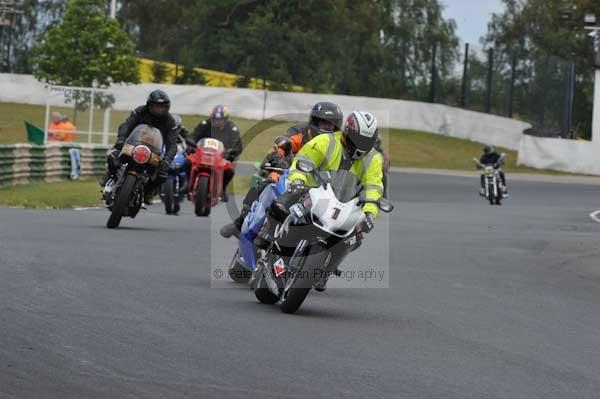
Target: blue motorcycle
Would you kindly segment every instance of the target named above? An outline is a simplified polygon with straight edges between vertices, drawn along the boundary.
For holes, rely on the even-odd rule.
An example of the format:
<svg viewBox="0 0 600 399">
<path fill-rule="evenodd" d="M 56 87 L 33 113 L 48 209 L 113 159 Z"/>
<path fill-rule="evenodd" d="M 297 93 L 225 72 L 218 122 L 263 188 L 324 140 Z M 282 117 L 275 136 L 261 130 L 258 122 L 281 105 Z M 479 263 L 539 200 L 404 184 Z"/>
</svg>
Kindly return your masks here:
<svg viewBox="0 0 600 399">
<path fill-rule="evenodd" d="M 178 151 L 171 164 L 168 173 L 168 179 L 161 185 L 160 195 L 161 199 L 165 206 L 166 215 L 177 215 L 180 210 L 180 204 L 184 199 L 187 191 L 188 179 L 186 174 L 184 165 L 185 161 L 185 154 L 182 148 L 178 147 Z"/>
<path fill-rule="evenodd" d="M 257 252 L 253 242 L 256 237 L 266 218 L 266 212 L 273 201 L 283 194 L 286 190 L 286 182 L 288 174 L 287 169 L 281 176 L 278 182 L 270 184 L 263 190 L 259 197 L 252 205 L 250 211 L 244 220 L 239 238 L 239 246 L 234 255 L 228 271 L 232 280 L 239 283 L 248 283 L 256 266 Z"/>
</svg>

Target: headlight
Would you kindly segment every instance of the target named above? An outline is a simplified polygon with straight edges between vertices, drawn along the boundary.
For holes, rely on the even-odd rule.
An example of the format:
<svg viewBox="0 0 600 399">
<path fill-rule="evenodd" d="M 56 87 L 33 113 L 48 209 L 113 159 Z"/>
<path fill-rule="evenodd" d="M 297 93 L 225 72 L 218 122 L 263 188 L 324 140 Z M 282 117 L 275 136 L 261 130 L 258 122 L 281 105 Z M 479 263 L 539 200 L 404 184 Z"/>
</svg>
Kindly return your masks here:
<svg viewBox="0 0 600 399">
<path fill-rule="evenodd" d="M 132 151 L 132 157 L 136 163 L 140 164 L 144 164 L 150 161 L 152 154 L 151 150 L 146 146 L 144 145 L 137 145 Z"/>
<path fill-rule="evenodd" d="M 490 174 L 494 173 L 494 168 L 491 166 L 486 166 L 484 170 L 486 174 Z"/>
</svg>

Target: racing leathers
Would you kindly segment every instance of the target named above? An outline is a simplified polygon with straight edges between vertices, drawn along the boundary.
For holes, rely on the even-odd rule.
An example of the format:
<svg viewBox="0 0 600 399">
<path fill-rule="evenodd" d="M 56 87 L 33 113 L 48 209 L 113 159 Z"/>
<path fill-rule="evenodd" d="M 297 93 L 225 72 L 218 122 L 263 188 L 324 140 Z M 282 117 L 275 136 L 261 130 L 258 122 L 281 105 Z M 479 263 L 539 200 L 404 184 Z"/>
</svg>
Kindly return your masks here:
<svg viewBox="0 0 600 399">
<path fill-rule="evenodd" d="M 347 197 L 339 199 L 347 201 L 358 196 L 358 188 L 362 186 L 362 197 L 367 200 L 376 201 L 382 197 L 383 191 L 382 155 L 376 149 L 371 149 L 363 158 L 356 160 L 350 159 L 342 143 L 342 133 L 338 131 L 332 134 L 324 134 L 316 137 L 303 146 L 292 163 L 288 180 L 290 189 L 274 202 L 269 209 L 268 221 L 261 231 L 255 243 L 258 247 L 263 247 L 274 240 L 275 225 L 282 222 L 288 215 L 290 206 L 296 203 L 307 190 L 297 190 L 296 187 L 307 187 L 316 186 L 316 182 L 312 176 L 296 169 L 296 164 L 299 159 L 305 159 L 311 161 L 319 171 L 325 172 L 329 171 L 332 176 L 332 181 L 342 181 Z M 328 267 L 328 272 L 333 273 L 337 271 L 338 267 L 350 251 L 356 249 L 361 244 L 357 236 L 357 243 L 350 247 L 343 242 L 334 245 L 332 253 L 333 257 Z M 361 207 L 367 216 L 366 224 L 370 227 L 361 228 L 364 232 L 372 230 L 372 220 L 378 215 L 379 209 L 376 203 L 366 203 Z"/>
<path fill-rule="evenodd" d="M 211 119 L 207 119 L 200 122 L 193 131 L 190 136 L 192 141 L 196 143 L 203 138 L 213 138 L 222 142 L 226 151 L 225 156 L 228 161 L 225 166 L 223 178 L 223 196 L 226 197 L 226 188 L 234 176 L 234 167 L 231 162 L 235 161 L 241 153 L 243 149 L 239 128 L 231 121 L 227 119 L 222 128 L 213 127 L 211 123 Z M 190 164 L 186 162 L 186 168 L 189 175 Z"/>
</svg>

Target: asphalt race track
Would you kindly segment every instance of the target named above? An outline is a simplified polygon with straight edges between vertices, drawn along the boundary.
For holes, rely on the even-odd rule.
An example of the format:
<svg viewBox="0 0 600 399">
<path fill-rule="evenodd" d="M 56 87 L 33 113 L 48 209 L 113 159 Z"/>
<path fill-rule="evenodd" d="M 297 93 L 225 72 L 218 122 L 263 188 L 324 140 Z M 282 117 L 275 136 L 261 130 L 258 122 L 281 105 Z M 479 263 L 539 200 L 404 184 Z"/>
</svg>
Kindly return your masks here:
<svg viewBox="0 0 600 399">
<path fill-rule="evenodd" d="M 222 239 L 214 233 L 227 219 L 224 205 L 219 205 L 209 220 L 194 217 L 188 203 L 181 217 L 163 215 L 161 205 L 155 205 L 116 231 L 106 230 L 107 210 L 35 211 L 0 208 L 0 398 L 378 398 L 600 398 L 600 226 L 589 214 L 600 208 L 600 186 L 512 181 L 510 199 L 503 207 L 490 207 L 476 195 L 478 180 L 471 178 L 402 174 L 393 175 L 391 197 L 396 207 L 394 214 L 377 225 L 369 241 L 347 261 L 350 269 L 377 263 L 387 275 L 383 282 L 390 288 L 344 289 L 345 281 L 333 281 L 325 294 L 311 293 L 297 315 L 283 315 L 276 307 L 259 304 L 250 290 L 214 276 L 234 250 L 234 241 Z"/>
</svg>

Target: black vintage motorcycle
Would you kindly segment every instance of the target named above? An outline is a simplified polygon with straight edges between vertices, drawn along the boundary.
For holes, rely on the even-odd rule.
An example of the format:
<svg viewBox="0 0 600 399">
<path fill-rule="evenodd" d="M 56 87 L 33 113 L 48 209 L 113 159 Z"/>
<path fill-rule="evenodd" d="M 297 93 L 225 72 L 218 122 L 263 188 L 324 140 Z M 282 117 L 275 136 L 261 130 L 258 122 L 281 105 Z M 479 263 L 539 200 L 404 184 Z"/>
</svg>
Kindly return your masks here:
<svg viewBox="0 0 600 399">
<path fill-rule="evenodd" d="M 156 175 L 161 159 L 161 150 L 163 146 L 163 139 L 159 130 L 148 125 L 139 125 L 132 132 L 126 141 L 119 156 L 120 166 L 116 174 L 106 184 L 103 190 L 103 198 L 111 214 L 107 222 L 107 228 L 117 228 L 123 216 L 135 218 L 142 207 L 146 186 Z"/>
<path fill-rule="evenodd" d="M 488 200 L 490 205 L 501 205 L 504 191 L 501 184 L 500 169 L 504 162 L 506 154 L 502 153 L 496 164 L 490 164 L 486 165 L 482 164 L 475 157 L 473 160 L 477 168 L 483 171 L 482 177 L 484 182 L 483 189 L 483 196 Z"/>
</svg>

